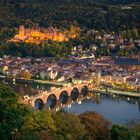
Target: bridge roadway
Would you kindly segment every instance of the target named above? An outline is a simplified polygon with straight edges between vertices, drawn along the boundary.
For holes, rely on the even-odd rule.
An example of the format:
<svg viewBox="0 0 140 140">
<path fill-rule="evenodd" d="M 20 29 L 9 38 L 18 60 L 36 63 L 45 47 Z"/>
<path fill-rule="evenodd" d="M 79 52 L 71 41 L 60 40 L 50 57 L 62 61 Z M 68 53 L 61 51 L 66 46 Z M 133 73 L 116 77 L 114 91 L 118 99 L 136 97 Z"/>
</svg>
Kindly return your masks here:
<svg viewBox="0 0 140 140">
<path fill-rule="evenodd" d="M 47 100 L 51 95 L 54 99 L 59 100 L 62 93 L 64 93 L 69 97 L 71 96 L 74 91 L 75 91 L 80 95 L 82 96 L 82 90 L 85 88 L 89 89 L 87 90 L 92 90 L 93 88 L 93 84 L 89 83 L 85 82 L 87 83 L 75 84 L 77 85 L 70 85 L 72 84 L 63 87 L 57 88 L 53 88 L 52 90 L 48 91 L 38 91 L 40 92 L 36 95 L 29 97 L 25 98 L 23 101 L 24 104 L 27 104 L 33 107 L 35 107 L 35 104 L 36 100 L 40 100 L 42 104 L 46 104 L 47 102 Z"/>
<path fill-rule="evenodd" d="M 139 98 L 140 97 L 140 93 L 132 92 L 126 91 L 122 91 L 110 89 L 103 89 L 93 88 L 95 89 L 90 92 L 96 93 L 109 94 L 114 94 L 127 96 L 138 97 Z"/>
</svg>

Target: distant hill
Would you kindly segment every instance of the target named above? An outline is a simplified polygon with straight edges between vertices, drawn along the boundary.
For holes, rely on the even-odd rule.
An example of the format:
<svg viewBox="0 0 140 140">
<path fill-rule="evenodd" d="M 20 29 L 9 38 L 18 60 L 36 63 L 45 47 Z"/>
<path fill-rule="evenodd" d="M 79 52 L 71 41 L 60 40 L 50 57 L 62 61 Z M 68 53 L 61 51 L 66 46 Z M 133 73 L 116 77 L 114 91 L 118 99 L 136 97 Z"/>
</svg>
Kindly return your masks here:
<svg viewBox="0 0 140 140">
<path fill-rule="evenodd" d="M 134 27 L 140 27 L 140 18 L 138 13 L 140 13 L 140 3 L 135 3 L 140 1 L 138 0 L 14 0 L 16 1 L 10 0 L 1 0 L 0 3 L 0 27 L 6 27 L 10 28 L 13 27 L 17 27 L 22 24 L 29 27 L 33 25 L 35 23 L 39 23 L 40 26 L 46 27 L 51 26 L 55 26 L 61 28 L 68 28 L 71 23 L 76 22 L 83 28 L 93 28 L 109 30 L 116 30 Z M 122 4 L 126 4 L 133 8 L 130 10 L 125 10 L 121 8 Z"/>
</svg>

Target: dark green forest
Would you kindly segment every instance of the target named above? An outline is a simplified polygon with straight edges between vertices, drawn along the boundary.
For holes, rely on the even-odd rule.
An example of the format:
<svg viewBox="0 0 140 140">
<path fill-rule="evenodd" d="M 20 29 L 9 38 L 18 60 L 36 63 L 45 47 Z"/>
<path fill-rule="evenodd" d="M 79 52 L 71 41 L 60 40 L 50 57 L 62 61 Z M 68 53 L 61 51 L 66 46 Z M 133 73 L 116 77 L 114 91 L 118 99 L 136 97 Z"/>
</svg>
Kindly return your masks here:
<svg viewBox="0 0 140 140">
<path fill-rule="evenodd" d="M 53 26 L 61 28 L 68 28 L 68 27 L 72 22 L 77 21 L 81 28 L 93 28 L 109 30 L 115 30 L 127 28 L 132 28 L 130 27 L 136 26 L 136 27 L 140 26 L 140 20 L 139 16 L 140 10 L 140 3 L 136 3 L 140 0 L 126 0 L 91 0 L 40 0 L 18 0 L 14 1 L 10 0 L 1 0 L 0 5 L 0 27 L 17 27 L 22 24 L 28 26 L 30 26 L 35 23 L 39 23 L 40 26 L 44 27 Z M 129 4 L 127 5 L 132 7 L 132 9 L 130 10 L 122 10 L 121 7 L 124 3 Z M 117 3 L 122 3 L 120 4 Z"/>
</svg>

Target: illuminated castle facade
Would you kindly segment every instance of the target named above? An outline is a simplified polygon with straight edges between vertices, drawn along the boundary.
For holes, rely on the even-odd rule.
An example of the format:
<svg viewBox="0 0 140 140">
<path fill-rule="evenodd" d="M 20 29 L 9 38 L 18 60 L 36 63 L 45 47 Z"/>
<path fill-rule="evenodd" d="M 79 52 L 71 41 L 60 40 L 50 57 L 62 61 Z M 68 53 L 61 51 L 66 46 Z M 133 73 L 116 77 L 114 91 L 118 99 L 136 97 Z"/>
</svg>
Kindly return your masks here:
<svg viewBox="0 0 140 140">
<path fill-rule="evenodd" d="M 52 28 L 54 27 L 44 29 L 36 28 L 33 29 L 29 28 L 25 28 L 24 26 L 20 26 L 19 29 L 19 33 L 14 36 L 14 38 L 13 38 L 9 41 L 16 42 L 21 42 L 32 43 L 36 43 L 38 44 L 47 40 L 51 40 L 55 41 L 60 42 L 68 41 L 69 40 L 69 36 L 67 34 L 63 33 L 59 30 L 56 28 Z"/>
</svg>

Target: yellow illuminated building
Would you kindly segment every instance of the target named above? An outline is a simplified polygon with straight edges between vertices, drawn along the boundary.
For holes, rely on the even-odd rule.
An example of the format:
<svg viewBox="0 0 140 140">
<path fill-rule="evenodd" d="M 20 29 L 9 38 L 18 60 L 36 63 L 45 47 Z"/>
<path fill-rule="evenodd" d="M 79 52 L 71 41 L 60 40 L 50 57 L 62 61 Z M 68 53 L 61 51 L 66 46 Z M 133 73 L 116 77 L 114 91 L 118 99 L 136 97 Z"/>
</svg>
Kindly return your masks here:
<svg viewBox="0 0 140 140">
<path fill-rule="evenodd" d="M 58 42 L 62 42 L 67 41 L 71 38 L 70 35 L 67 34 L 62 32 L 56 28 L 50 27 L 52 28 L 43 29 L 39 29 L 41 28 L 35 29 L 25 28 L 24 26 L 20 26 L 19 29 L 18 35 L 17 33 L 10 41 L 15 42 L 19 42 L 34 43 L 38 44 L 44 41 L 48 40 L 52 40 Z"/>
</svg>

